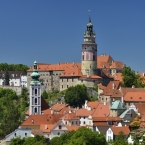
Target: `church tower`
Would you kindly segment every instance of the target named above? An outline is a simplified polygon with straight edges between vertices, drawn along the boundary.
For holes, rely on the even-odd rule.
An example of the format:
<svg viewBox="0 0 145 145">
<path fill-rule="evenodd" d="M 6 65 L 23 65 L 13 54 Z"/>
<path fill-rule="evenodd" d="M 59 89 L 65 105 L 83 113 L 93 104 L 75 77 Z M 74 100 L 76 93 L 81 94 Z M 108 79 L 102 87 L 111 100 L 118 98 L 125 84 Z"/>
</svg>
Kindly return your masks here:
<svg viewBox="0 0 145 145">
<path fill-rule="evenodd" d="M 87 25 L 87 29 L 84 33 L 84 41 L 82 45 L 82 57 L 81 70 L 83 75 L 96 75 L 97 73 L 97 45 L 95 41 L 95 32 L 93 30 L 93 24 L 91 23 L 91 19 L 89 14 L 89 21 Z"/>
<path fill-rule="evenodd" d="M 30 109 L 30 114 L 28 115 L 37 114 L 41 114 L 41 84 L 39 80 L 40 74 L 39 75 L 37 67 L 37 63 L 35 60 L 34 65 L 34 69 L 31 75 L 30 90 L 30 107 L 29 111 Z"/>
</svg>

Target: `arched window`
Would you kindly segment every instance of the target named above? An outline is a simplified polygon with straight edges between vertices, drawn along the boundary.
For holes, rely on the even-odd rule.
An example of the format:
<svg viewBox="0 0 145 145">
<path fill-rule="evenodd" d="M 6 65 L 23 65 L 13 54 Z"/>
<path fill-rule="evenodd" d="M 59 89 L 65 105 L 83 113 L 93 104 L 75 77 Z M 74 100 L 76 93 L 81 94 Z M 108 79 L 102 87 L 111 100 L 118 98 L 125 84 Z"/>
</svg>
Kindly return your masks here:
<svg viewBox="0 0 145 145">
<path fill-rule="evenodd" d="M 35 89 L 35 97 L 37 94 L 37 89 Z"/>
<path fill-rule="evenodd" d="M 37 98 L 35 98 L 35 104 L 37 104 Z"/>
<path fill-rule="evenodd" d="M 37 113 L 37 108 L 36 109 L 35 107 L 34 112 Z"/>
</svg>

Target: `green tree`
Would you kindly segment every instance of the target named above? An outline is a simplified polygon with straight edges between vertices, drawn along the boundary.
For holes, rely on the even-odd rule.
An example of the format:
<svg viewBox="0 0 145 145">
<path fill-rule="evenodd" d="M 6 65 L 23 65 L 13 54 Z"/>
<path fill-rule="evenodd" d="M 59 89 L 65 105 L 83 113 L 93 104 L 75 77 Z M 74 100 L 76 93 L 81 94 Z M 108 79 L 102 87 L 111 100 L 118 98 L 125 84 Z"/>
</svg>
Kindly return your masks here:
<svg viewBox="0 0 145 145">
<path fill-rule="evenodd" d="M 76 131 L 68 132 L 64 134 L 63 134 L 59 137 L 54 138 L 50 141 L 50 145 L 105 145 L 107 144 L 105 138 L 103 134 L 99 134 L 98 132 L 94 132 L 90 129 L 83 127 L 82 127 Z"/>
<path fill-rule="evenodd" d="M 89 100 L 88 94 L 87 91 L 87 87 L 86 89 L 85 85 L 78 85 L 76 86 L 72 86 L 67 89 L 65 93 L 65 97 L 63 98 L 65 98 L 65 102 L 69 104 L 70 106 L 77 107 L 82 107 L 82 106 L 85 102 L 85 100 Z"/>
<path fill-rule="evenodd" d="M 26 88 L 23 88 L 22 93 L 22 94 L 18 96 L 15 91 L 14 91 L 10 89 L 6 89 L 0 88 L 0 137 L 4 137 L 6 135 L 10 133 L 16 129 L 17 129 L 21 122 L 24 120 L 26 108 L 28 105 L 28 96 Z"/>
<path fill-rule="evenodd" d="M 0 70 L 4 71 L 8 70 L 6 71 L 25 71 L 25 72 L 30 68 L 26 65 L 22 64 L 10 64 L 4 63 L 0 63 Z"/>
<path fill-rule="evenodd" d="M 117 135 L 115 140 L 113 144 L 114 145 L 128 145 L 128 142 L 126 141 L 126 137 L 123 132 L 120 132 L 119 135 Z"/>
<path fill-rule="evenodd" d="M 42 94 L 42 96 L 44 99 L 48 99 L 48 94 L 45 89 Z"/>
<path fill-rule="evenodd" d="M 131 70 L 131 68 L 130 67 L 126 67 L 126 65 L 123 69 L 122 74 L 123 78 L 123 82 L 122 82 L 124 87 L 132 87 L 133 85 L 137 88 L 144 87 L 145 85 L 142 83 L 143 79 L 138 75 L 140 74 L 136 74 L 135 71 Z"/>
<path fill-rule="evenodd" d="M 9 85 L 9 79 L 10 81 L 9 77 L 9 73 L 6 69 L 5 74 L 5 79 L 4 77 L 5 81 L 5 85 Z"/>
<path fill-rule="evenodd" d="M 47 140 L 42 136 L 37 135 L 34 137 L 30 137 L 21 139 L 20 137 L 12 139 L 10 145 L 47 145 Z"/>
</svg>

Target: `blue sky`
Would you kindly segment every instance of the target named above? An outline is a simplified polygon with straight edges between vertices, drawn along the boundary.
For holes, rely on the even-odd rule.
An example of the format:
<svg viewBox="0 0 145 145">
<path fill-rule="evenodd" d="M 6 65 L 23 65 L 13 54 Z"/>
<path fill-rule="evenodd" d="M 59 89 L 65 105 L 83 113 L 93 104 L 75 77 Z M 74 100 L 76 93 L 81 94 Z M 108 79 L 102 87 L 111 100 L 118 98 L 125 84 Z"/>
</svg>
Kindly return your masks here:
<svg viewBox="0 0 145 145">
<path fill-rule="evenodd" d="M 113 0 L 0 0 L 0 62 L 15 63 L 20 63 L 27 64 L 28 66 L 32 65 L 35 58 L 39 62 L 47 63 L 70 62 L 74 61 L 79 63 L 81 60 L 81 45 L 83 41 L 83 34 L 87 24 L 88 20 L 88 10 L 91 9 L 91 16 L 93 25 L 96 32 L 96 41 L 98 45 L 98 54 L 100 55 L 103 53 L 109 54 L 116 60 L 124 62 L 128 66 L 137 71 L 137 70 L 141 72 L 145 71 L 145 0 L 119 0 L 121 1 Z"/>
</svg>

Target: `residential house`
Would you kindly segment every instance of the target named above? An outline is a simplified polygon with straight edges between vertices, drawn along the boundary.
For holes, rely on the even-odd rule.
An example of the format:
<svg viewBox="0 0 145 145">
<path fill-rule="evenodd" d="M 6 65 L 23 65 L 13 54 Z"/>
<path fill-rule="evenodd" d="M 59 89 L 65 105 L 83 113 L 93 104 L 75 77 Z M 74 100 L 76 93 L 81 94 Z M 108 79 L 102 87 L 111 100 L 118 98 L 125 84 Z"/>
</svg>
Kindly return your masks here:
<svg viewBox="0 0 145 145">
<path fill-rule="evenodd" d="M 106 132 L 106 139 L 107 141 L 111 140 L 115 140 L 116 136 L 119 135 L 120 132 L 124 132 L 123 133 L 126 137 L 127 138 L 129 136 L 130 132 L 130 130 L 128 126 L 113 126 L 109 128 Z"/>
</svg>

